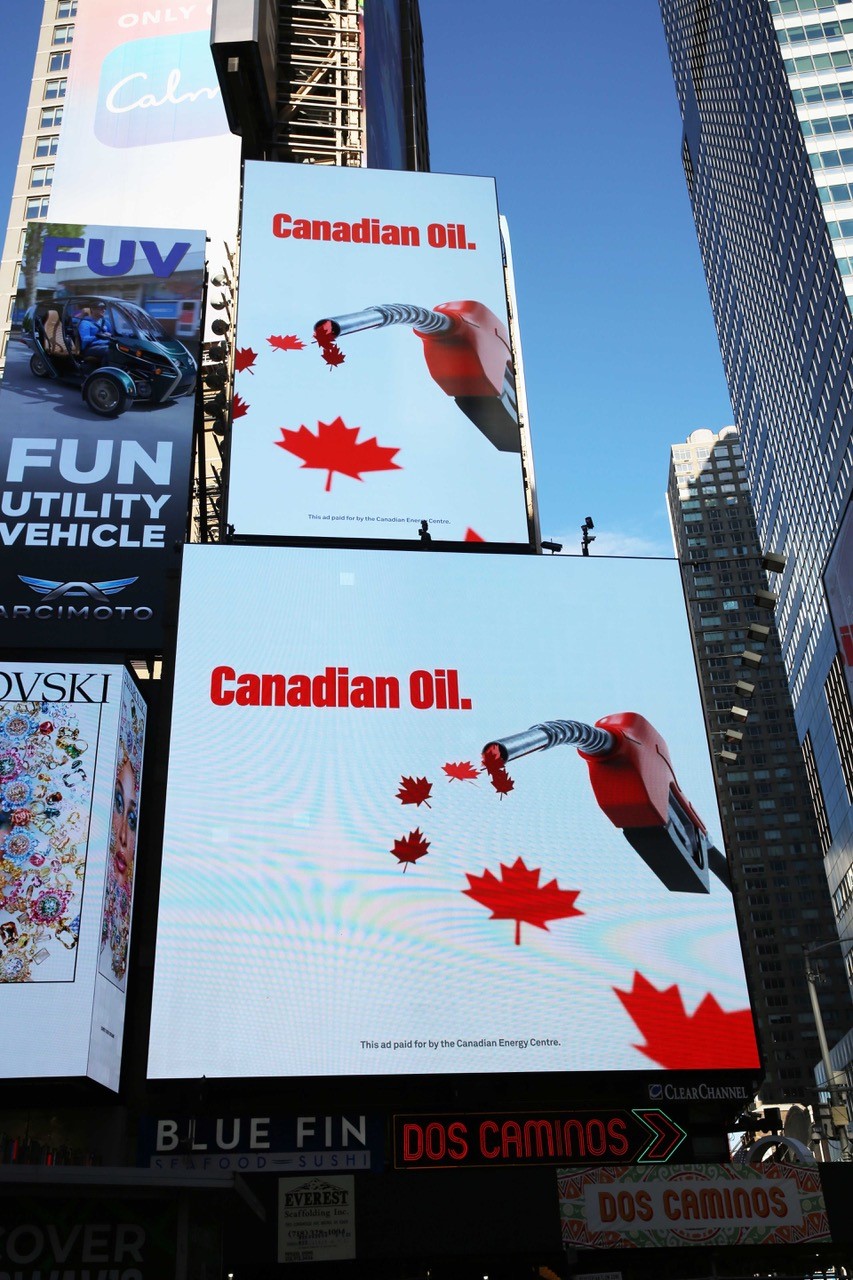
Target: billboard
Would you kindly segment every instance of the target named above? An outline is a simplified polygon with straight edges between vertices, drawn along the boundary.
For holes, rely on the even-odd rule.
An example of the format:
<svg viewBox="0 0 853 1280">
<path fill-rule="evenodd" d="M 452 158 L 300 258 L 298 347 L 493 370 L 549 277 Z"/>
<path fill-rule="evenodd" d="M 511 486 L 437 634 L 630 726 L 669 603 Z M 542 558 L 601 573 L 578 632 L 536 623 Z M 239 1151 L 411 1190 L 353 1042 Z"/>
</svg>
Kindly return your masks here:
<svg viewBox="0 0 853 1280">
<path fill-rule="evenodd" d="M 141 695 L 123 667 L 13 662 L 0 667 L 0 1005 L 5 1026 L 26 1028 L 26 1034 L 5 1038 L 4 1074 L 11 1078 L 87 1076 L 118 1089 L 132 909 L 146 711 Z"/>
<path fill-rule="evenodd" d="M 366 163 L 370 168 L 407 169 L 406 106 L 403 78 L 403 42 L 400 0 L 362 0 L 360 17 L 362 32 L 364 92 L 364 115 L 366 135 Z"/>
<path fill-rule="evenodd" d="M 848 692 L 853 702 L 853 503 L 848 503 L 824 573 L 824 584 L 829 611 L 833 624 L 839 651 L 843 663 Z"/>
<path fill-rule="evenodd" d="M 238 535 L 415 539 L 424 519 L 432 539 L 526 544 L 529 540 L 517 406 L 494 182 L 489 179 L 318 166 L 248 163 L 245 174 L 233 432 L 231 440 L 228 519 Z"/>
<path fill-rule="evenodd" d="M 16 305 L 21 327 L 10 340 L 0 393 L 2 502 L 0 531 L 4 553 L 0 582 L 0 645 L 154 648 L 162 647 L 167 575 L 177 569 L 176 545 L 186 538 L 199 344 L 198 318 L 204 273 L 203 232 L 44 223 L 29 226 Z"/>
<path fill-rule="evenodd" d="M 184 557 L 149 1060 L 150 1078 L 319 1076 L 439 1073 L 755 1069 L 758 1064 L 731 895 L 709 871 L 696 813 L 715 829 L 715 804 L 676 563 L 356 550 L 190 546 Z M 565 716 L 582 725 L 587 761 L 571 745 Z"/>
<path fill-rule="evenodd" d="M 566 1247 L 586 1249 L 783 1244 L 830 1241 L 829 1224 L 817 1167 L 765 1163 L 758 1166 L 709 1164 L 703 1165 L 642 1165 L 592 1169 L 588 1167 L 557 1170 L 563 1243 Z"/>
<path fill-rule="evenodd" d="M 148 0 L 87 0 L 77 14 L 63 123 L 50 198 L 50 216 L 56 221 L 86 222 L 93 219 L 113 225 L 203 226 L 211 240 L 211 258 L 219 264 L 223 240 L 234 243 L 239 199 L 240 140 L 229 132 L 209 43 L 211 4 L 197 1 L 178 5 L 151 5 Z"/>
</svg>

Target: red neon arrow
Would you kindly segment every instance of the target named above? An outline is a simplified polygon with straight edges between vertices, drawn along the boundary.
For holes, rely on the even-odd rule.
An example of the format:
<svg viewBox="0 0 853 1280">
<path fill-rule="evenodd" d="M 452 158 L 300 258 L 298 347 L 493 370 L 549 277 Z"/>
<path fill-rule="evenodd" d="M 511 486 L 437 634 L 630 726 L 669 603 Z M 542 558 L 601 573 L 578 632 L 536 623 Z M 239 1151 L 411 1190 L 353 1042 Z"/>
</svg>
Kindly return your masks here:
<svg viewBox="0 0 853 1280">
<path fill-rule="evenodd" d="M 633 1115 L 653 1133 L 650 1142 L 637 1158 L 637 1163 L 664 1162 L 670 1157 L 686 1138 L 686 1132 L 660 1109 L 652 1108 L 648 1109 L 633 1109 Z"/>
</svg>

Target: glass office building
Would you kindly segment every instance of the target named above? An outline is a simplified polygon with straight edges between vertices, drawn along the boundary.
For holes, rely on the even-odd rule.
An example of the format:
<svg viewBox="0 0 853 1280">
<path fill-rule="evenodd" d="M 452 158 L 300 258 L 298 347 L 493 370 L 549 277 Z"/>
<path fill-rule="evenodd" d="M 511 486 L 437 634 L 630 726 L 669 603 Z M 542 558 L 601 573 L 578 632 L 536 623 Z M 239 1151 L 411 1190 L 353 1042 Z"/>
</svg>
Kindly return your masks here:
<svg viewBox="0 0 853 1280">
<path fill-rule="evenodd" d="M 786 556 L 775 616 L 842 946 L 848 982 L 853 985 L 853 727 L 850 698 L 851 648 L 845 628 L 845 608 L 849 608 L 852 558 L 844 534 L 853 463 L 853 329 L 851 269 L 853 209 L 853 3 L 798 0 L 660 0 L 683 125 L 682 158 L 754 510 L 759 548 Z"/>
</svg>

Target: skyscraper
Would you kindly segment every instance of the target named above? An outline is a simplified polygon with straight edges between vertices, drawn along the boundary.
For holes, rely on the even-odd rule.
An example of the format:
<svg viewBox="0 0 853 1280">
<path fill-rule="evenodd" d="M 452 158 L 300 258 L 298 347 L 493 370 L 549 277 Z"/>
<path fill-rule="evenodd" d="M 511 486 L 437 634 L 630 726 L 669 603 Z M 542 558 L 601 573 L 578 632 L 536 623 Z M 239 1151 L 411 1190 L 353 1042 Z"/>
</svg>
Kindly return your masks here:
<svg viewBox="0 0 853 1280">
<path fill-rule="evenodd" d="M 853 113 L 844 107 L 853 97 L 853 21 L 842 16 L 849 6 L 804 0 L 660 0 L 684 127 L 682 158 L 755 514 L 759 548 L 786 555 L 776 614 L 782 654 L 793 699 L 796 727 L 806 764 L 849 981 L 853 984 L 853 896 L 844 889 L 853 877 L 853 740 L 849 676 L 824 585 L 824 574 L 848 508 L 853 484 L 853 321 L 847 295 L 853 284 L 843 204 L 851 197 L 853 149 L 844 148 L 843 133 L 853 128 Z M 839 575 L 850 586 L 850 561 Z"/>
<path fill-rule="evenodd" d="M 754 606 L 755 592 L 766 587 L 737 428 L 729 427 L 717 434 L 700 428 L 672 450 L 667 496 L 677 553 L 681 564 L 691 635 L 700 679 L 703 708 L 711 740 L 715 778 L 752 1003 L 767 1072 L 761 1094 L 766 1101 L 814 1101 L 813 1066 L 820 1054 L 801 948 L 815 937 L 832 936 L 833 917 L 807 781 L 773 617 Z M 846 991 L 840 955 L 824 960 L 824 978 L 819 994 L 827 1036 L 834 1044 L 846 1029 Z M 769 628 L 767 639 L 757 639 L 763 626 Z"/>
</svg>

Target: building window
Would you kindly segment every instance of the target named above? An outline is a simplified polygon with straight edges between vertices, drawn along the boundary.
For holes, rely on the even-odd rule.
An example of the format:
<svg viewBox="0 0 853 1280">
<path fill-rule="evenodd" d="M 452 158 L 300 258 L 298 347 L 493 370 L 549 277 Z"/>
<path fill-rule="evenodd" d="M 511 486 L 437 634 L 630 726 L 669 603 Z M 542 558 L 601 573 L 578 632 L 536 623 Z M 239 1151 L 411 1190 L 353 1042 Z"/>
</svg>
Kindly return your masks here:
<svg viewBox="0 0 853 1280">
<path fill-rule="evenodd" d="M 51 72 L 66 70 L 70 64 L 70 51 L 52 53 L 49 58 L 48 69 Z"/>
<path fill-rule="evenodd" d="M 832 840 L 822 789 L 814 755 L 810 734 L 807 733 L 802 743 L 802 748 L 806 769 L 806 774 L 815 815 L 817 828 L 823 854 L 829 850 Z"/>
<path fill-rule="evenodd" d="M 58 0 L 56 18 L 59 20 L 75 18 L 77 11 L 77 6 L 78 0 Z"/>
<path fill-rule="evenodd" d="M 37 197 L 28 199 L 25 207 L 25 219 L 29 220 L 47 217 L 49 200 L 47 196 L 42 197 Z"/>
<path fill-rule="evenodd" d="M 52 41 L 53 45 L 67 45 L 72 43 L 74 34 L 74 23 L 54 27 L 53 32 Z"/>
<path fill-rule="evenodd" d="M 853 802 L 853 724 L 844 671 L 840 655 L 836 654 L 825 684 L 825 691 L 833 732 L 837 746 L 849 801 Z"/>
<path fill-rule="evenodd" d="M 63 110 L 62 106 L 42 108 L 40 118 L 39 129 L 60 127 L 62 122 Z"/>
<path fill-rule="evenodd" d="M 54 166 L 34 166 L 31 171 L 30 186 L 36 188 L 50 186 L 52 183 L 54 171 Z"/>
<path fill-rule="evenodd" d="M 58 144 L 58 135 L 39 136 L 36 140 L 34 154 L 36 158 L 43 158 L 52 157 L 56 155 Z"/>
<path fill-rule="evenodd" d="M 44 97 L 45 101 L 61 99 L 65 97 L 67 86 L 67 78 L 49 80 L 45 82 Z"/>
</svg>

